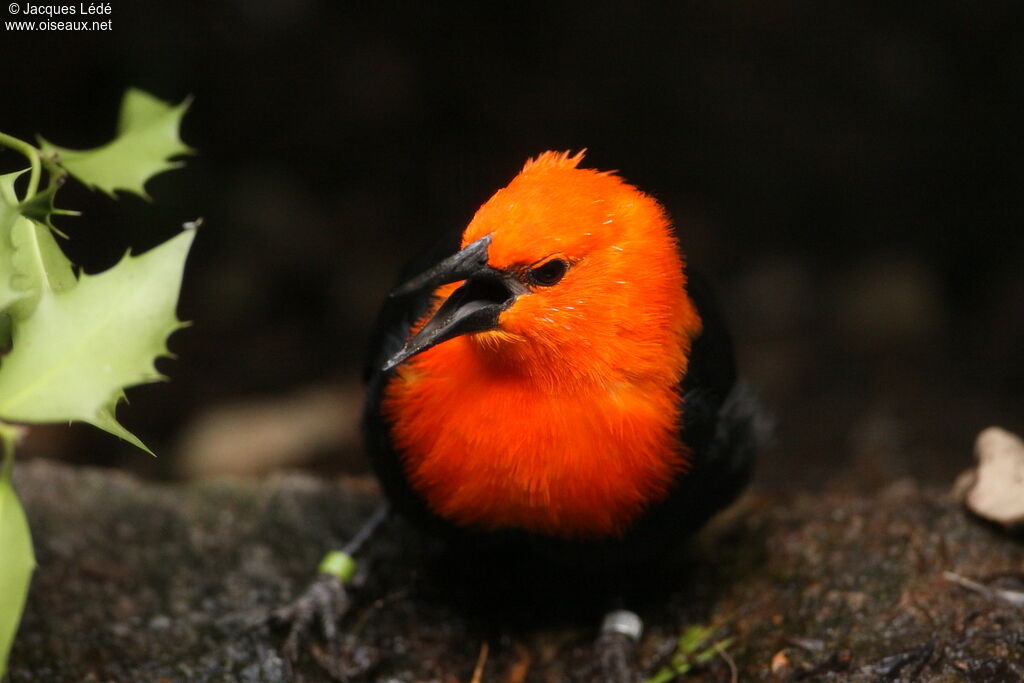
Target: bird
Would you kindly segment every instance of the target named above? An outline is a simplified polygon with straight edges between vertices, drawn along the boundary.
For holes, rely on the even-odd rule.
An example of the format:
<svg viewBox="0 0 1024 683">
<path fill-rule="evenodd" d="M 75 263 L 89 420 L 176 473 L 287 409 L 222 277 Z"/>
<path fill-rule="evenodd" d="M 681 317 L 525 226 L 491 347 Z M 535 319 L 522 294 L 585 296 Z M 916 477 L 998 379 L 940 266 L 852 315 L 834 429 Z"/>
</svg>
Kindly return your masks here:
<svg viewBox="0 0 1024 683">
<path fill-rule="evenodd" d="M 685 536 L 731 500 L 747 481 L 758 442 L 756 409 L 745 386 L 737 382 L 731 340 L 706 284 L 688 269 L 670 219 L 660 203 L 613 173 L 579 167 L 585 153 L 547 152 L 529 160 L 511 182 L 482 205 L 462 233 L 459 249 L 396 287 L 383 308 L 366 370 L 367 390 L 364 430 L 367 452 L 384 490 L 397 512 L 426 527 L 463 537 L 519 536 L 541 548 L 577 547 L 611 565 L 655 556 L 673 535 Z"/>
<path fill-rule="evenodd" d="M 731 339 L 707 283 L 688 266 L 676 230 L 662 204 L 615 173 L 580 167 L 585 154 L 548 151 L 528 160 L 511 182 L 485 201 L 461 233 L 409 266 L 383 306 L 366 368 L 367 391 L 363 430 L 370 461 L 395 512 L 421 527 L 472 547 L 511 547 L 547 566 L 590 568 L 614 573 L 660 559 L 732 501 L 748 481 L 764 430 L 757 401 L 745 383 L 738 381 Z"/>
<path fill-rule="evenodd" d="M 746 384 L 737 379 L 731 339 L 707 283 L 686 263 L 679 233 L 661 204 L 614 172 L 581 167 L 585 150 L 577 153 L 548 151 L 527 160 L 521 170 L 478 209 L 468 224 L 408 265 L 384 303 L 369 345 L 363 430 L 367 454 L 393 512 L 457 546 L 511 553 L 554 575 L 579 576 L 629 577 L 672 551 L 737 496 L 748 481 L 762 432 L 757 403 Z M 611 611 L 602 630 L 639 638 L 638 616 L 625 610 Z"/>
</svg>

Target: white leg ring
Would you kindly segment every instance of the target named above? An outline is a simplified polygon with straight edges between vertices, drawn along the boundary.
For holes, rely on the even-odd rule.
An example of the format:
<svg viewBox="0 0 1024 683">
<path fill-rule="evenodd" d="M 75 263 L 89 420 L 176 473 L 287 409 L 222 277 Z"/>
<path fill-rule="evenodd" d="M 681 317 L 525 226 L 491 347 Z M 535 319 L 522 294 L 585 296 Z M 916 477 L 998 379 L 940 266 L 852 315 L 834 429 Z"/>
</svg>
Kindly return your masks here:
<svg viewBox="0 0 1024 683">
<path fill-rule="evenodd" d="M 601 629 L 601 634 L 609 634 L 613 633 L 623 635 L 635 641 L 639 641 L 643 631 L 643 623 L 640 617 L 636 613 L 623 609 L 610 611 L 606 614 L 603 621 Z"/>
</svg>

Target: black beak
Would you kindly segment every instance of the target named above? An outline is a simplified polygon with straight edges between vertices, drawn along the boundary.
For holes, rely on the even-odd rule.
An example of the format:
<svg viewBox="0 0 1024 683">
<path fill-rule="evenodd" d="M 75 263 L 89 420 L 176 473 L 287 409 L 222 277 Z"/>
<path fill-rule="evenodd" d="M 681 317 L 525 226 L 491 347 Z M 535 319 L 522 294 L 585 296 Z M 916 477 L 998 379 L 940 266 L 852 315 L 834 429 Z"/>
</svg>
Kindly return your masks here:
<svg viewBox="0 0 1024 683">
<path fill-rule="evenodd" d="M 436 287 L 465 279 L 464 284 L 454 291 L 425 325 L 393 356 L 381 368 L 387 372 L 414 355 L 443 342 L 458 336 L 497 328 L 499 314 L 508 308 L 525 288 L 512 276 L 487 265 L 487 249 L 492 237 L 487 235 L 418 276 L 395 289 L 390 296 L 399 296 Z"/>
<path fill-rule="evenodd" d="M 492 236 L 488 234 L 470 244 L 455 254 L 442 261 L 428 270 L 397 287 L 390 293 L 389 297 L 400 297 L 417 291 L 432 290 L 439 286 L 466 279 L 487 265 L 488 254 L 487 252 Z"/>
</svg>

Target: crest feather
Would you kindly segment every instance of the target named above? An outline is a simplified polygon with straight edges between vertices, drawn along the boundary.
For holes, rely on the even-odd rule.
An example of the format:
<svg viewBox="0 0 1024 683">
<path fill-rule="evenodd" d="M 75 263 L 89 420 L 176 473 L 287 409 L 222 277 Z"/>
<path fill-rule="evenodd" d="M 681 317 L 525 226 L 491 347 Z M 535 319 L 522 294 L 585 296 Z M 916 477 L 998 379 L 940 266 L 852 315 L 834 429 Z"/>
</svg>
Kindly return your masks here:
<svg viewBox="0 0 1024 683">
<path fill-rule="evenodd" d="M 524 172 L 531 169 L 546 168 L 576 168 L 583 158 L 587 150 L 584 148 L 574 155 L 568 150 L 563 152 L 549 151 L 544 152 L 534 158 L 527 160 L 522 170 Z"/>
</svg>

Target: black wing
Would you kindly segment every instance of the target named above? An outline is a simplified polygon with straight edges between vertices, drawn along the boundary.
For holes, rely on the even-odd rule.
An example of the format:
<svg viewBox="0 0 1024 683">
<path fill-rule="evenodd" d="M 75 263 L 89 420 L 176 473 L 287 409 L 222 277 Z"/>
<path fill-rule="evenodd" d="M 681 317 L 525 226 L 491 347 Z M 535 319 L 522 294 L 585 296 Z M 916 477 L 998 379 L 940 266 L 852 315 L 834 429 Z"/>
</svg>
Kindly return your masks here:
<svg viewBox="0 0 1024 683">
<path fill-rule="evenodd" d="M 755 455 L 765 437 L 765 421 L 755 396 L 748 386 L 737 378 L 731 337 L 709 285 L 699 274 L 688 269 L 688 291 L 703 322 L 702 333 L 693 342 L 686 376 L 682 382 L 683 420 L 682 430 L 683 441 L 692 449 L 693 465 L 686 477 L 702 488 L 691 487 L 696 498 L 697 491 L 706 491 L 698 498 L 707 499 L 702 510 L 695 500 L 693 512 L 697 524 L 702 524 L 706 518 L 732 501 L 749 480 Z"/>
<path fill-rule="evenodd" d="M 400 459 L 391 442 L 389 425 L 380 411 L 385 386 L 396 370 L 382 371 L 383 365 L 404 345 L 415 322 L 425 315 L 431 303 L 431 292 L 385 299 L 369 341 L 364 369 L 364 380 L 366 384 L 365 406 L 362 426 L 367 455 L 386 495 L 396 510 L 406 518 L 431 527 L 437 531 L 448 531 L 449 525 L 434 514 L 414 491 L 406 480 Z M 461 245 L 461 230 L 450 232 L 431 248 L 424 251 L 405 266 L 395 284 L 400 285 L 458 251 Z"/>
</svg>

